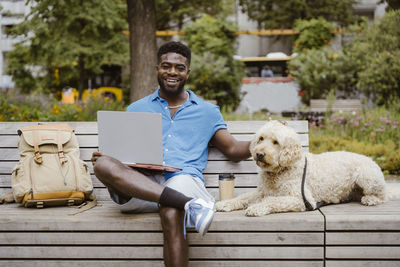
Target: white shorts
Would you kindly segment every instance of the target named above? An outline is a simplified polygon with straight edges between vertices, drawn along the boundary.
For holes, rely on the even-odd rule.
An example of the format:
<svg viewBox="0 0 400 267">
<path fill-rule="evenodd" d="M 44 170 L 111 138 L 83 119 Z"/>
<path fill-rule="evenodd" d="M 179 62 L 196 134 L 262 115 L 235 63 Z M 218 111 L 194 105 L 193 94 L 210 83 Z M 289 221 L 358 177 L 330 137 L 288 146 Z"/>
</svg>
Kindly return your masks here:
<svg viewBox="0 0 400 267">
<path fill-rule="evenodd" d="M 205 187 L 204 183 L 197 177 L 192 176 L 187 174 L 178 175 L 166 180 L 164 175 L 158 172 L 144 171 L 140 171 L 150 179 L 158 183 L 171 188 L 183 194 L 188 197 L 193 198 L 201 198 L 205 200 L 214 202 L 216 200 L 210 194 Z M 158 212 L 159 210 L 158 203 L 154 202 L 147 201 L 136 198 L 131 198 L 129 201 L 122 204 L 119 200 L 119 196 L 115 193 L 111 191 L 109 191 L 111 199 L 119 206 L 121 212 L 126 213 L 143 213 Z"/>
</svg>

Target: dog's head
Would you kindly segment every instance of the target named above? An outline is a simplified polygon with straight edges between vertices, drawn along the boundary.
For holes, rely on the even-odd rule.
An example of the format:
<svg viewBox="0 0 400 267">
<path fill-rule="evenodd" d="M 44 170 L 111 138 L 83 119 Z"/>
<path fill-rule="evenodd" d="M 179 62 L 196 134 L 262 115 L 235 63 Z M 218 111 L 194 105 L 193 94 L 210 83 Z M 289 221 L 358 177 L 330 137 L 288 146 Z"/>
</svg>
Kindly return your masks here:
<svg viewBox="0 0 400 267">
<path fill-rule="evenodd" d="M 295 162 L 301 159 L 302 148 L 299 138 L 295 131 L 285 123 L 280 121 L 269 121 L 260 129 L 258 131 L 253 138 L 250 145 L 250 150 L 253 158 L 258 166 L 264 170 L 270 172 L 277 172 L 282 169 L 291 165 Z"/>
</svg>

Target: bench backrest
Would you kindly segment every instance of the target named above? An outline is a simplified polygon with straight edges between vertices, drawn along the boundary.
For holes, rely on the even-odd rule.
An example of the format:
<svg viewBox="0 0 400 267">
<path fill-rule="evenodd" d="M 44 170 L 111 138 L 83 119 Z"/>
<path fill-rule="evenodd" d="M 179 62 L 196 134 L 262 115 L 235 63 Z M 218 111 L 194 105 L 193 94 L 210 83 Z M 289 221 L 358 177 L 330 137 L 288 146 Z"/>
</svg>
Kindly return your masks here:
<svg viewBox="0 0 400 267">
<path fill-rule="evenodd" d="M 234 173 L 236 178 L 235 187 L 235 196 L 253 189 L 257 186 L 258 181 L 257 176 L 258 168 L 251 158 L 242 162 L 236 163 L 230 161 L 214 147 L 210 147 L 207 167 L 204 172 L 204 177 L 208 188 L 212 195 L 218 199 L 218 175 L 221 173 Z M 11 173 L 14 166 L 19 160 L 19 152 L 17 146 L 18 139 L 17 130 L 26 126 L 36 124 L 29 122 L 0 122 L 0 194 L 10 190 L 11 186 Z M 74 128 L 80 145 L 81 157 L 83 160 L 89 163 L 96 195 L 100 199 L 105 200 L 109 199 L 108 194 L 105 189 L 103 184 L 93 175 L 93 169 L 90 160 L 92 152 L 97 150 L 98 143 L 96 122 L 70 122 L 69 124 Z M 228 121 L 228 130 L 239 140 L 251 140 L 253 134 L 266 122 L 262 121 Z M 304 149 L 308 151 L 308 125 L 307 121 L 288 121 L 289 126 L 293 127 L 299 135 Z"/>
<path fill-rule="evenodd" d="M 338 110 L 347 111 L 356 111 L 360 109 L 361 107 L 361 101 L 358 99 L 346 99 L 344 100 L 336 100 L 332 103 L 331 110 L 334 111 L 340 111 Z M 329 104 L 328 100 L 322 99 L 311 99 L 310 102 L 310 110 L 316 112 L 325 112 L 327 109 Z"/>
</svg>

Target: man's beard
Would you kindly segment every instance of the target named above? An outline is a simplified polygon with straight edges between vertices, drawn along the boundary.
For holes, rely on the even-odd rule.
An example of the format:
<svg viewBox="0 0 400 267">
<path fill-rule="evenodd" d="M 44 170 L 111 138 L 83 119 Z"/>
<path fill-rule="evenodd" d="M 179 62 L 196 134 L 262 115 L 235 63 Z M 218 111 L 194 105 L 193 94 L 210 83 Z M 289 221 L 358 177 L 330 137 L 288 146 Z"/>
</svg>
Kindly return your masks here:
<svg viewBox="0 0 400 267">
<path fill-rule="evenodd" d="M 181 82 L 178 87 L 176 91 L 173 91 L 167 90 L 162 81 L 159 77 L 157 77 L 160 88 L 161 91 L 165 94 L 171 96 L 177 96 L 181 94 L 183 92 L 186 81 L 186 79 Z"/>
</svg>

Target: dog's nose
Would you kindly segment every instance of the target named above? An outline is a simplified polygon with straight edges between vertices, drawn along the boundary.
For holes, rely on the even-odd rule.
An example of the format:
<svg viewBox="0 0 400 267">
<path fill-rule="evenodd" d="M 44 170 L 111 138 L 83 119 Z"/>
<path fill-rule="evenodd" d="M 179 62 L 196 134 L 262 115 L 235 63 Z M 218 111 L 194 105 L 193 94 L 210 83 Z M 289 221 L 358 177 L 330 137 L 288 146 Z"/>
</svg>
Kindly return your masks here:
<svg viewBox="0 0 400 267">
<path fill-rule="evenodd" d="M 261 152 L 257 152 L 256 155 L 258 161 L 263 161 L 264 157 L 265 157 L 265 153 Z"/>
</svg>

